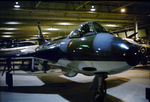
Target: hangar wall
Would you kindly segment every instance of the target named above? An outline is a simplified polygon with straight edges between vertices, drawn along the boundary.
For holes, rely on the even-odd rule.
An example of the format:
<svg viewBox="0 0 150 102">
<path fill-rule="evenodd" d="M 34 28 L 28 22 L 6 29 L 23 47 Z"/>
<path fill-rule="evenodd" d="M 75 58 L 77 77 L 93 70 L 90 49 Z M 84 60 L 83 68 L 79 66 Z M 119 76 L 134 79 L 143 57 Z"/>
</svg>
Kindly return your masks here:
<svg viewBox="0 0 150 102">
<path fill-rule="evenodd" d="M 125 33 L 126 32 L 120 32 L 122 33 L 118 33 L 119 37 L 126 38 Z"/>
<path fill-rule="evenodd" d="M 148 36 L 145 36 L 149 34 L 146 34 L 146 29 L 139 29 L 138 32 L 138 37 L 146 37 Z M 123 38 L 126 38 L 125 32 L 120 32 L 122 33 L 118 33 L 119 36 Z M 127 36 L 130 36 L 131 34 L 135 34 L 134 33 L 133 29 L 132 31 L 127 31 Z M 149 28 L 149 30 L 150 30 L 150 29 Z"/>
<path fill-rule="evenodd" d="M 150 26 L 146 28 L 147 38 L 150 45 Z"/>
</svg>

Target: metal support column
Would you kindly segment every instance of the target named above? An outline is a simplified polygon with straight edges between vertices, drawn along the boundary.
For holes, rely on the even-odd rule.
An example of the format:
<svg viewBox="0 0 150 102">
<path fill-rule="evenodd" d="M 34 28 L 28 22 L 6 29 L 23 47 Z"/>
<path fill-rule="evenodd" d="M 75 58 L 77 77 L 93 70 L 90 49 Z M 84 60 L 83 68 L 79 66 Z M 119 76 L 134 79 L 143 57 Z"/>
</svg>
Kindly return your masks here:
<svg viewBox="0 0 150 102">
<path fill-rule="evenodd" d="M 126 30 L 125 33 L 126 39 L 128 37 L 127 32 Z"/>
<path fill-rule="evenodd" d="M 138 31 L 138 21 L 136 19 L 135 24 L 135 33 L 139 32 Z M 136 34 L 136 40 L 138 38 L 138 34 Z"/>
<path fill-rule="evenodd" d="M 35 71 L 34 68 L 35 61 L 34 57 L 30 60 L 32 60 L 31 65 L 31 71 L 34 72 Z"/>
</svg>

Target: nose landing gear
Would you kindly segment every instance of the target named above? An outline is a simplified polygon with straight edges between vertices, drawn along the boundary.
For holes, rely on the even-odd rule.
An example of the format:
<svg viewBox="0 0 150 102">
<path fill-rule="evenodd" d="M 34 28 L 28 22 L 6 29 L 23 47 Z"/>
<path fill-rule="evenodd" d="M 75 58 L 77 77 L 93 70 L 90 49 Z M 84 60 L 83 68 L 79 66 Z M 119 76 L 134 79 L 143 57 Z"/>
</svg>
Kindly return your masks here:
<svg viewBox="0 0 150 102">
<path fill-rule="evenodd" d="M 106 85 L 107 87 L 105 79 L 107 78 L 107 73 L 97 73 L 95 76 L 94 80 L 93 81 L 92 87 L 93 93 L 93 98 L 94 102 L 103 102 L 106 95 L 106 89 L 107 89 Z"/>
</svg>

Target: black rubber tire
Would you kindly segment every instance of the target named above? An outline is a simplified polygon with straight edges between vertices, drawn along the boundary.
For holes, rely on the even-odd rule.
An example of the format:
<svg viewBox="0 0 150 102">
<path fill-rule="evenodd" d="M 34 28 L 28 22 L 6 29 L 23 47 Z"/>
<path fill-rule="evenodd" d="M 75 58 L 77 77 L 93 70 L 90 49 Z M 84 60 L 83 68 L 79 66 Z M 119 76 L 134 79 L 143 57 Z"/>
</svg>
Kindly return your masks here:
<svg viewBox="0 0 150 102">
<path fill-rule="evenodd" d="M 8 86 L 9 87 L 13 87 L 13 78 L 12 74 L 11 74 L 8 72 L 6 72 L 6 83 Z"/>
<path fill-rule="evenodd" d="M 96 92 L 92 95 L 94 95 L 93 98 L 94 102 L 103 102 L 105 97 L 105 94 L 102 92 Z"/>
<path fill-rule="evenodd" d="M 106 95 L 106 84 L 105 80 L 103 85 L 102 83 L 102 86 L 99 90 L 98 88 L 98 92 L 97 90 L 93 95 L 95 96 L 93 96 L 94 100 L 94 102 L 103 102 Z"/>
</svg>

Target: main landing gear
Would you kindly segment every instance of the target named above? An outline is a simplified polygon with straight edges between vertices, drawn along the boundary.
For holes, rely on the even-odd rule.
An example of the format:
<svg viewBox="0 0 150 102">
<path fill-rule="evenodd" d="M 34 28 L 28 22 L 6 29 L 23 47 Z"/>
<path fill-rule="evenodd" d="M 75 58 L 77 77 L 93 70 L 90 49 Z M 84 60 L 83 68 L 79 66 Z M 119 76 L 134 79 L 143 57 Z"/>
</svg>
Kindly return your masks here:
<svg viewBox="0 0 150 102">
<path fill-rule="evenodd" d="M 94 78 L 92 87 L 93 93 L 93 98 L 94 102 L 103 102 L 106 95 L 106 91 L 107 87 L 106 88 L 106 83 L 105 79 L 107 78 L 107 73 L 98 73 L 94 76 L 96 77 Z"/>
<path fill-rule="evenodd" d="M 11 58 L 7 58 L 6 61 L 6 65 L 2 74 L 3 75 L 6 70 L 6 83 L 8 86 L 8 88 L 12 88 L 13 86 L 13 77 L 12 73 L 9 73 L 12 71 L 11 64 Z"/>
</svg>

